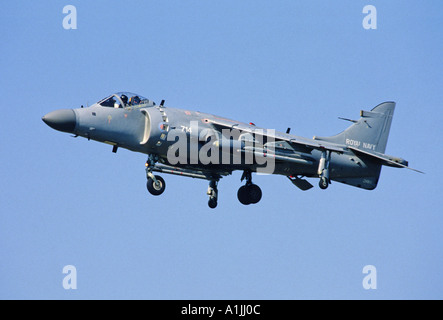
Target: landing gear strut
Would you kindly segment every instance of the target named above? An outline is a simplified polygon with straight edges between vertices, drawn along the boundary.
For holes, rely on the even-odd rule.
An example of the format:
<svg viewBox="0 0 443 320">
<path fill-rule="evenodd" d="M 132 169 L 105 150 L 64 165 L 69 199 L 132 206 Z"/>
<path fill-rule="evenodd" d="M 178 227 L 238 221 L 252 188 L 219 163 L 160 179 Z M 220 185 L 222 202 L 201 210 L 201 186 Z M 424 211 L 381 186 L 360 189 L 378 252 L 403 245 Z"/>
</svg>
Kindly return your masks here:
<svg viewBox="0 0 443 320">
<path fill-rule="evenodd" d="M 244 205 L 255 204 L 259 202 L 261 200 L 262 196 L 262 192 L 259 186 L 256 185 L 252 183 L 252 176 L 250 171 L 244 171 L 243 175 L 242 176 L 242 182 L 245 178 L 246 180 L 246 185 L 243 186 L 239 188 L 237 195 L 238 196 L 238 200 Z"/>
<path fill-rule="evenodd" d="M 218 180 L 210 180 L 209 186 L 208 189 L 207 194 L 209 197 L 208 206 L 212 209 L 216 208 L 218 203 L 217 204 L 218 198 L 218 190 L 217 188 Z"/>
</svg>

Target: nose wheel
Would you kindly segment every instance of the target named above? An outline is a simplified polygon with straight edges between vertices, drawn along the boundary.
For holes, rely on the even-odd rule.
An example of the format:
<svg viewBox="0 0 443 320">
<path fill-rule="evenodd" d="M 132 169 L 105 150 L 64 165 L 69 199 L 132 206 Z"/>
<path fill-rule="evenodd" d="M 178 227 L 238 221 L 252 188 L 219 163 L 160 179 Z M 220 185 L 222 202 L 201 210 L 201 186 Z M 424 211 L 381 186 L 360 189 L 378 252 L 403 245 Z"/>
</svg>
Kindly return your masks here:
<svg viewBox="0 0 443 320">
<path fill-rule="evenodd" d="M 261 200 L 262 196 L 262 192 L 259 186 L 252 183 L 252 176 L 250 171 L 245 171 L 243 174 L 241 181 L 242 180 L 246 179 L 246 185 L 243 186 L 239 188 L 237 195 L 239 201 L 244 205 L 255 204 L 257 203 Z"/>
<path fill-rule="evenodd" d="M 166 185 L 164 179 L 160 176 L 156 175 L 152 177 L 154 178 L 148 177 L 147 182 L 147 188 L 150 193 L 155 196 L 158 196 L 162 194 L 165 190 Z"/>
<path fill-rule="evenodd" d="M 155 175 L 152 173 L 152 169 L 158 160 L 155 155 L 150 155 L 146 163 L 147 188 L 147 189 L 152 195 L 157 196 L 161 195 L 165 190 L 166 185 L 164 180 L 161 176 Z"/>
</svg>

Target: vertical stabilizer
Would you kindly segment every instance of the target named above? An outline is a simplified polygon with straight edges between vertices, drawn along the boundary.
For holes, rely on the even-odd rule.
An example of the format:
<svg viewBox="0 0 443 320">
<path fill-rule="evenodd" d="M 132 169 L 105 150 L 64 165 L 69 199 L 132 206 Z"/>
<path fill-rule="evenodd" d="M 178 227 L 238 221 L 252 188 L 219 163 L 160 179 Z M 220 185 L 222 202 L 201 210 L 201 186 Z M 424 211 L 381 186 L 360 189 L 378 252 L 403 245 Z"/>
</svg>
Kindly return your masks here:
<svg viewBox="0 0 443 320">
<path fill-rule="evenodd" d="M 316 140 L 326 141 L 351 146 L 358 149 L 369 151 L 373 151 L 381 153 L 385 152 L 391 125 L 396 103 L 394 102 L 385 102 L 373 108 L 371 111 L 361 111 L 360 114 L 361 118 L 352 125 L 340 134 L 330 137 L 315 137 Z"/>
</svg>

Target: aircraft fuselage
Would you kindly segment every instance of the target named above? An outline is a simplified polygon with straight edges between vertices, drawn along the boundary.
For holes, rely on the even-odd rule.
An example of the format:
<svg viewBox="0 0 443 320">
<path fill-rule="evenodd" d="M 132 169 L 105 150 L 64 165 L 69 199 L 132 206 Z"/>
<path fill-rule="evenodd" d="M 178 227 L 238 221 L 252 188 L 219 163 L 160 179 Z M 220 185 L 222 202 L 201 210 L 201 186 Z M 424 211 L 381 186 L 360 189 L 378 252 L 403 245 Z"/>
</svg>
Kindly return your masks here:
<svg viewBox="0 0 443 320">
<path fill-rule="evenodd" d="M 246 185 L 238 191 L 239 200 L 244 204 L 257 203 L 261 197 L 261 190 L 251 182 L 251 172 L 259 172 L 287 176 L 300 190 L 307 190 L 313 187 L 304 177 L 320 177 L 320 188 L 326 189 L 332 180 L 370 190 L 374 189 L 377 185 L 382 164 L 397 167 L 407 167 L 407 162 L 402 159 L 384 155 L 395 103 L 387 102 L 376 107 L 371 112 L 361 111 L 361 118 L 341 134 L 331 137 L 309 139 L 213 115 L 196 111 L 166 107 L 163 100 L 159 106 L 147 99 L 134 95 L 129 100 L 127 94 L 115 94 L 89 107 L 69 110 L 58 110 L 50 113 L 43 117 L 43 121 L 56 130 L 72 133 L 78 136 L 112 145 L 115 153 L 119 147 L 148 155 L 147 167 L 148 189 L 153 195 L 159 195 L 164 191 L 165 181 L 151 172 L 162 172 L 209 180 L 210 208 L 217 206 L 217 184 L 220 179 L 236 170 L 242 170 Z"/>
</svg>

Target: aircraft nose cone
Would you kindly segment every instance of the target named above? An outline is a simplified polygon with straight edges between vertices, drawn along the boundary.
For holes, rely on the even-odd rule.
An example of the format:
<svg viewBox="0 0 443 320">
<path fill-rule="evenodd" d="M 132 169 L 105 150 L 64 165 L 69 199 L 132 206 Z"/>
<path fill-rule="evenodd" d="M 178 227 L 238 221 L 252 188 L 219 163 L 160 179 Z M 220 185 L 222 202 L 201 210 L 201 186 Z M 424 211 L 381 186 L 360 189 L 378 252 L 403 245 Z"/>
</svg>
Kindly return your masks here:
<svg viewBox="0 0 443 320">
<path fill-rule="evenodd" d="M 42 117 L 42 119 L 47 125 L 56 130 L 69 133 L 73 133 L 77 121 L 76 116 L 74 110 L 70 109 L 62 109 L 60 110 L 53 111 L 49 113 Z"/>
</svg>

